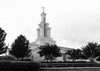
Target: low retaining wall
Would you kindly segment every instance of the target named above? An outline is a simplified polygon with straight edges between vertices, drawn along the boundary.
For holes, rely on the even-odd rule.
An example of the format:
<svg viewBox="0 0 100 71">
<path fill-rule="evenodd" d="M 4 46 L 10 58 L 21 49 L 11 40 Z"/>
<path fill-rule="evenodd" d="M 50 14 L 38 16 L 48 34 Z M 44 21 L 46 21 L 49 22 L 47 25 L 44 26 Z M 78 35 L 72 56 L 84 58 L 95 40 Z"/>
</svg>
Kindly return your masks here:
<svg viewBox="0 0 100 71">
<path fill-rule="evenodd" d="M 40 68 L 40 71 L 100 71 L 100 67 L 59 67 L 61 68 L 55 67 L 51 67 L 53 68 Z"/>
</svg>

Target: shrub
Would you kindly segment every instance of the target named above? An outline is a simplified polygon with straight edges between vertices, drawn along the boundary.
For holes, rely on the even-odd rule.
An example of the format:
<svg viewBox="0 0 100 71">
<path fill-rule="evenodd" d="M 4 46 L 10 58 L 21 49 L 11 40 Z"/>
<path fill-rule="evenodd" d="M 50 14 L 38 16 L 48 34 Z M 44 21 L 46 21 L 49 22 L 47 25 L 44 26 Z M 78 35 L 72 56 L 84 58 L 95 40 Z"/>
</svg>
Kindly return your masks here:
<svg viewBox="0 0 100 71">
<path fill-rule="evenodd" d="M 30 59 L 22 59 L 19 61 L 33 61 Z"/>
<path fill-rule="evenodd" d="M 39 71 L 39 64 L 38 64 L 34 62 L 19 61 L 3 61 L 1 62 L 0 63 L 0 71 Z"/>
<path fill-rule="evenodd" d="M 16 58 L 12 56 L 0 56 L 0 60 L 16 60 Z"/>
<path fill-rule="evenodd" d="M 12 62 L 12 71 L 16 71 L 14 70 L 19 71 L 39 71 L 39 64 L 38 64 L 34 62 L 30 62 L 22 61 L 18 61 L 16 62 Z"/>
<path fill-rule="evenodd" d="M 0 62 L 0 71 L 11 71 L 11 63 L 7 61 L 4 61 Z"/>
<path fill-rule="evenodd" d="M 100 67 L 100 64 L 94 63 L 41 63 L 41 67 Z"/>
</svg>

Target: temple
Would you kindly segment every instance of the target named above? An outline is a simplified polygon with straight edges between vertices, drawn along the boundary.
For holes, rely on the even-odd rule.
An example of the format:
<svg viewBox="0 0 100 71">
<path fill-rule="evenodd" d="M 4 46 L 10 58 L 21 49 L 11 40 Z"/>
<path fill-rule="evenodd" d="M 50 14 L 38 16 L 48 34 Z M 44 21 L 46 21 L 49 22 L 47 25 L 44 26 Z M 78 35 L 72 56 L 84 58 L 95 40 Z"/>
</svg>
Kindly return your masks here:
<svg viewBox="0 0 100 71">
<path fill-rule="evenodd" d="M 49 23 L 46 23 L 46 13 L 44 11 L 44 6 L 43 8 L 43 12 L 41 14 L 41 21 L 38 26 L 40 27 L 38 28 L 37 29 L 37 40 L 36 38 L 35 42 L 30 43 L 29 45 L 32 51 L 30 52 L 32 53 L 31 57 L 35 60 L 36 58 L 36 60 L 40 60 L 43 58 L 39 57 L 39 54 L 37 53 L 39 50 L 39 48 L 38 47 L 42 45 L 48 44 L 52 45 L 56 43 L 56 41 L 54 41 L 51 37 L 51 28 L 49 27 Z"/>
</svg>

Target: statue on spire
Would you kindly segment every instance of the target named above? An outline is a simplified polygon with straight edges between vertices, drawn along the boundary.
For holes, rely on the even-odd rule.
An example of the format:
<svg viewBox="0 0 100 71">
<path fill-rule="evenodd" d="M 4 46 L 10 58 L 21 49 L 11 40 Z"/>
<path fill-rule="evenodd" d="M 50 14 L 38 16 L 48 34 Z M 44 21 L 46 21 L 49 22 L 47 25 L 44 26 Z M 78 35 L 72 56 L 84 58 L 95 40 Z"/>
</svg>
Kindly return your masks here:
<svg viewBox="0 0 100 71">
<path fill-rule="evenodd" d="M 42 7 L 43 13 L 42 11 L 41 18 L 41 22 L 45 23 L 46 21 L 46 14 L 44 12 L 45 10 L 44 9 L 46 8 Z"/>
<path fill-rule="evenodd" d="M 44 14 L 45 9 L 44 11 L 45 7 L 42 7 L 43 11 Z"/>
</svg>

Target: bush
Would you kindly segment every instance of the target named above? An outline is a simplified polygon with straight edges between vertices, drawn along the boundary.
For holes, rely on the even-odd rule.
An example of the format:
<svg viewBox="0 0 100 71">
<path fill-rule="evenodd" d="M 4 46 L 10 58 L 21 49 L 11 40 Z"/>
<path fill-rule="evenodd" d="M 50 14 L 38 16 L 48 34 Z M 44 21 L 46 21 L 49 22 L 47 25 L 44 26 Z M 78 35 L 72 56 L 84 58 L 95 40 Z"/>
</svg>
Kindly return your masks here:
<svg viewBox="0 0 100 71">
<path fill-rule="evenodd" d="M 0 56 L 0 60 L 12 60 L 10 61 L 15 60 L 17 59 L 13 56 Z"/>
<path fill-rule="evenodd" d="M 12 69 L 13 67 L 12 71 L 39 71 L 39 64 L 38 64 L 34 62 L 30 62 L 22 61 L 18 61 L 16 62 L 12 62 Z"/>
<path fill-rule="evenodd" d="M 19 61 L 33 61 L 30 59 L 22 59 Z"/>
<path fill-rule="evenodd" d="M 0 71 L 39 71 L 39 64 L 38 64 L 34 62 L 19 61 L 3 61 L 1 62 L 0 63 Z"/>
<path fill-rule="evenodd" d="M 100 67 L 100 64 L 94 63 L 41 63 L 41 67 Z"/>
<path fill-rule="evenodd" d="M 10 62 L 5 61 L 1 61 L 3 62 L 0 62 L 0 71 L 10 71 L 11 70 L 11 66 Z"/>
<path fill-rule="evenodd" d="M 59 62 L 40 62 L 43 63 L 91 63 L 87 61 L 74 61 L 76 62 L 70 61 L 65 61 L 67 62 L 61 61 L 57 61 Z"/>
</svg>

